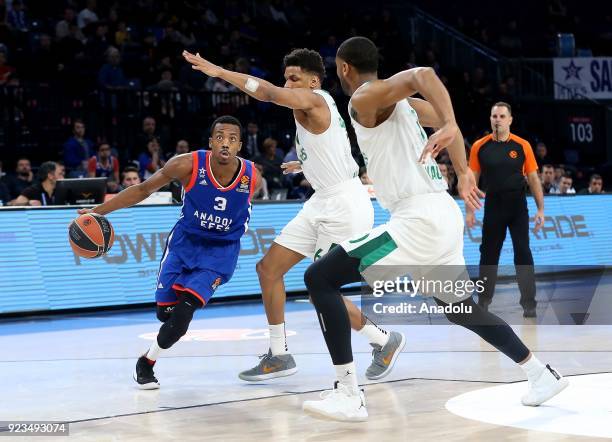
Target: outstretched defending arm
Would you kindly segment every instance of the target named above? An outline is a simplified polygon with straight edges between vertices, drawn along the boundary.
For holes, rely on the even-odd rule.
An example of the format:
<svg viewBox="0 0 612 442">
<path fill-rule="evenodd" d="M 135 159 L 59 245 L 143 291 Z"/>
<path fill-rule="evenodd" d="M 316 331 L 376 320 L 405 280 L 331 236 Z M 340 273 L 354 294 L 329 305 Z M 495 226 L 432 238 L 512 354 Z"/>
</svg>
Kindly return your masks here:
<svg viewBox="0 0 612 442">
<path fill-rule="evenodd" d="M 307 111 L 315 107 L 326 105 L 323 98 L 309 89 L 301 88 L 297 88 L 293 89 L 278 87 L 267 81 L 257 77 L 227 70 L 210 62 L 202 57 L 198 54 L 195 55 L 183 50 L 183 55 L 186 61 L 192 64 L 193 69 L 198 70 L 211 77 L 218 77 L 240 89 L 247 94 L 260 101 L 271 102 L 292 109 Z"/>
<path fill-rule="evenodd" d="M 82 209 L 77 211 L 81 214 L 91 212 L 105 215 L 114 211 L 132 206 L 144 200 L 160 188 L 176 179 L 185 184 L 185 179 L 191 175 L 192 161 L 192 154 L 189 153 L 176 156 L 170 159 L 163 168 L 159 170 L 147 180 L 137 185 L 131 186 L 125 189 L 108 201 L 91 209 Z"/>
</svg>

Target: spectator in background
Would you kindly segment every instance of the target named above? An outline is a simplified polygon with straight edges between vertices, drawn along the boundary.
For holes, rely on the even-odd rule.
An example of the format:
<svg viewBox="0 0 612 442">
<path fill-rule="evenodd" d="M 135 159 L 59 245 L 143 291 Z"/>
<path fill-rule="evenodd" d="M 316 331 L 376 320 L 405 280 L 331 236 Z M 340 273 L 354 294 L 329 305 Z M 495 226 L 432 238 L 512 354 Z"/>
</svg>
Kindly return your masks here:
<svg viewBox="0 0 612 442">
<path fill-rule="evenodd" d="M 120 65 L 121 59 L 120 53 L 118 49 L 110 46 L 106 52 L 106 57 L 107 63 L 102 66 L 98 74 L 98 84 L 101 88 L 108 89 L 112 89 L 123 88 L 127 86 L 128 82 Z"/>
<path fill-rule="evenodd" d="M 287 199 L 305 200 L 312 194 L 313 190 L 311 185 L 302 173 L 294 175 L 292 184 L 287 195 Z"/>
<path fill-rule="evenodd" d="M 561 195 L 575 194 L 576 192 L 572 186 L 573 180 L 570 174 L 566 173 L 561 177 L 558 188 L 556 188 L 554 192 L 550 193 Z"/>
<path fill-rule="evenodd" d="M 69 171 L 69 176 L 75 177 L 79 177 L 85 176 L 87 168 L 87 162 L 93 153 L 94 143 L 90 140 L 85 138 L 86 127 L 84 123 L 80 118 L 73 121 L 73 136 L 64 143 L 64 164 Z"/>
<path fill-rule="evenodd" d="M 3 163 L 4 162 L 0 161 L 0 181 L 2 181 L 3 183 L 5 176 L 6 178 L 6 174 L 3 169 Z"/>
<path fill-rule="evenodd" d="M 141 182 L 138 169 L 135 167 L 127 166 L 123 171 L 121 175 L 121 185 L 122 189 L 135 185 L 140 184 Z"/>
<path fill-rule="evenodd" d="M 262 153 L 262 139 L 259 133 L 259 128 L 257 123 L 251 121 L 247 125 L 247 135 L 240 153 L 242 157 L 246 159 L 250 159 L 254 158 L 258 156 Z"/>
<path fill-rule="evenodd" d="M 603 180 L 601 175 L 597 174 L 592 174 L 590 178 L 588 188 L 583 189 L 577 193 L 581 195 L 590 194 L 600 194 L 605 193 L 603 189 Z"/>
<path fill-rule="evenodd" d="M 140 167 L 140 174 L 143 180 L 146 180 L 165 165 L 165 161 L 163 159 L 163 154 L 158 139 L 154 138 L 147 143 L 147 151 L 140 154 L 138 160 Z"/>
<path fill-rule="evenodd" d="M 167 157 L 167 161 L 168 160 L 175 156 L 187 153 L 190 151 L 190 147 L 188 141 L 183 139 L 181 139 L 176 143 L 175 150 L 174 152 L 168 153 Z"/>
<path fill-rule="evenodd" d="M 138 151 L 143 151 L 147 149 L 148 144 L 150 140 L 160 138 L 156 130 L 156 121 L 152 116 L 148 116 L 143 119 L 142 126 L 142 132 L 136 136 L 136 147 Z"/>
<path fill-rule="evenodd" d="M 335 62 L 336 53 L 339 45 L 338 45 L 336 37 L 334 35 L 330 35 L 327 39 L 326 44 L 322 45 L 319 52 L 324 62 L 326 68 L 329 69 L 336 66 Z"/>
<path fill-rule="evenodd" d="M 15 68 L 7 64 L 7 57 L 5 52 L 0 52 L 0 86 L 5 85 L 10 81 L 15 72 Z"/>
<path fill-rule="evenodd" d="M 253 199 L 260 200 L 268 200 L 270 199 L 267 181 L 263 175 L 263 170 L 264 170 L 262 165 L 257 163 L 253 163 L 259 172 L 259 174 L 261 181 L 261 186 L 259 190 L 255 191 L 253 195 Z"/>
<path fill-rule="evenodd" d="M 70 35 L 70 25 L 76 23 L 76 17 L 75 10 L 71 7 L 66 7 L 64 10 L 63 20 L 58 22 L 55 27 L 55 36 L 58 41 L 67 36 Z"/>
<path fill-rule="evenodd" d="M 12 9 L 8 12 L 7 16 L 6 21 L 10 28 L 17 31 L 24 33 L 28 31 L 28 21 L 25 13 L 24 6 L 21 0 L 14 0 L 12 5 Z"/>
<path fill-rule="evenodd" d="M 119 180 L 119 160 L 111 154 L 111 147 L 109 143 L 104 142 L 99 145 L 97 155 L 91 157 L 88 163 L 88 177 L 106 177 L 109 179 L 107 185 L 109 192 L 113 192 L 117 191 Z"/>
<path fill-rule="evenodd" d="M 30 160 L 26 158 L 19 158 L 16 167 L 15 175 L 5 177 L 6 184 L 8 188 L 11 200 L 17 198 L 22 192 L 26 188 L 32 185 L 34 177 L 32 172 Z"/>
<path fill-rule="evenodd" d="M 85 29 L 89 24 L 100 21 L 95 11 L 96 9 L 96 0 L 87 0 L 87 5 L 84 9 L 79 12 L 77 20 L 78 25 L 80 29 Z"/>
<path fill-rule="evenodd" d="M 458 194 L 455 179 L 455 175 L 450 173 L 449 169 L 449 165 L 445 163 L 439 163 L 438 165 L 441 173 L 447 183 L 448 187 L 447 192 L 452 196 L 457 196 Z"/>
<path fill-rule="evenodd" d="M 298 161 L 297 150 L 295 143 L 293 143 L 290 149 L 284 157 L 282 162 L 287 163 L 293 161 Z"/>
<path fill-rule="evenodd" d="M 563 164 L 559 164 L 554 167 L 554 188 L 557 189 L 560 185 L 561 180 L 563 176 L 564 176 L 566 172 L 565 167 Z"/>
<path fill-rule="evenodd" d="M 546 144 L 543 142 L 538 142 L 536 146 L 535 157 L 536 155 L 536 161 L 540 169 L 541 168 L 542 169 L 544 164 L 550 164 L 551 162 L 550 157 L 549 157 Z"/>
<path fill-rule="evenodd" d="M 57 179 L 63 179 L 63 169 L 59 167 L 57 163 L 49 161 L 41 165 L 37 173 L 37 183 L 27 188 L 14 200 L 8 204 L 12 206 L 45 206 L 54 204 L 54 195 Z"/>
<path fill-rule="evenodd" d="M 553 165 L 549 164 L 544 164 L 542 167 L 542 171 L 541 176 L 542 186 L 544 194 L 554 193 L 555 189 L 555 176 L 554 169 Z"/>
<path fill-rule="evenodd" d="M 282 172 L 281 165 L 283 161 L 283 157 L 277 153 L 277 141 L 272 138 L 266 138 L 263 142 L 263 151 L 261 155 L 257 156 L 253 161 L 263 166 L 263 177 L 266 179 L 269 189 L 274 189 L 283 188 L 282 179 Z"/>
<path fill-rule="evenodd" d="M 12 198 L 10 196 L 9 190 L 5 183 L 4 182 L 0 182 L 0 206 L 3 206 L 8 205 Z"/>
</svg>

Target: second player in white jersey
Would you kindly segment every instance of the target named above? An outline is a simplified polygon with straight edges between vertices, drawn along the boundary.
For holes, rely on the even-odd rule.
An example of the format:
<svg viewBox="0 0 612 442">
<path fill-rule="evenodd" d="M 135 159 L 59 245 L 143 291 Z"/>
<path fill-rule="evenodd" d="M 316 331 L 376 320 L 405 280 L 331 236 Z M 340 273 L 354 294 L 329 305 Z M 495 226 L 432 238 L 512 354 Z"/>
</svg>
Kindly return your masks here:
<svg viewBox="0 0 612 442">
<path fill-rule="evenodd" d="M 373 180 L 376 195 L 379 202 L 383 207 L 391 210 L 399 200 L 415 195 L 446 191 L 448 187 L 435 160 L 430 157 L 423 165 L 419 160 L 427 143 L 428 138 L 419 121 L 416 111 L 412 108 L 407 100 L 402 100 L 397 103 L 393 111 L 384 123 L 372 128 L 365 128 L 351 116 L 351 120 L 363 155 L 368 169 L 368 176 Z M 349 102 L 349 115 L 354 113 Z"/>
</svg>

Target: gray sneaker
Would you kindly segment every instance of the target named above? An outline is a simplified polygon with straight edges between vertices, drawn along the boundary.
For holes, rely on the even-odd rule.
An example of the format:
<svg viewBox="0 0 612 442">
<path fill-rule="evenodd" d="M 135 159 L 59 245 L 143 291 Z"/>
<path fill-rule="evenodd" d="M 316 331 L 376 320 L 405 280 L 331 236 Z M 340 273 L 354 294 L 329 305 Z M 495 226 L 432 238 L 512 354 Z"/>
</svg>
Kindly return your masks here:
<svg viewBox="0 0 612 442">
<path fill-rule="evenodd" d="M 291 354 L 278 355 L 273 356 L 270 349 L 268 353 L 260 356 L 260 361 L 258 365 L 248 370 L 244 371 L 239 374 L 239 378 L 245 381 L 253 382 L 293 375 L 297 372 L 296 364 Z"/>
<path fill-rule="evenodd" d="M 370 344 L 373 348 L 372 354 L 373 358 L 372 362 L 366 371 L 366 378 L 372 380 L 380 379 L 389 374 L 393 367 L 395 362 L 405 345 L 405 338 L 404 334 L 393 331 L 390 334 L 389 339 L 386 345 L 382 347 L 377 344 Z"/>
</svg>

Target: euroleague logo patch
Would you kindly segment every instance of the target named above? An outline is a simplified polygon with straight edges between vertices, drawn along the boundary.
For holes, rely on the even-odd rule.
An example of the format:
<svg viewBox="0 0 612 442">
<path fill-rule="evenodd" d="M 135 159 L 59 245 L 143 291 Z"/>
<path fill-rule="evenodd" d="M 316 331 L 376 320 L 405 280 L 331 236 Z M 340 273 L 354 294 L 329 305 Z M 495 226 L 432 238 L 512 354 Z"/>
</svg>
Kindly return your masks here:
<svg viewBox="0 0 612 442">
<path fill-rule="evenodd" d="M 519 158 L 518 157 L 518 153 L 514 150 L 513 150 L 509 152 L 509 157 L 513 159 Z"/>
<path fill-rule="evenodd" d="M 248 176 L 244 175 L 240 181 L 240 185 L 235 189 L 239 192 L 248 193 L 250 193 L 249 184 L 250 180 Z"/>
<path fill-rule="evenodd" d="M 180 338 L 180 341 L 244 341 L 252 340 L 269 339 L 269 330 L 265 329 L 216 329 L 188 330 L 186 334 Z M 157 338 L 158 331 L 139 335 L 139 338 L 147 340 L 153 340 Z M 286 337 L 297 335 L 296 331 L 286 330 Z"/>
</svg>

